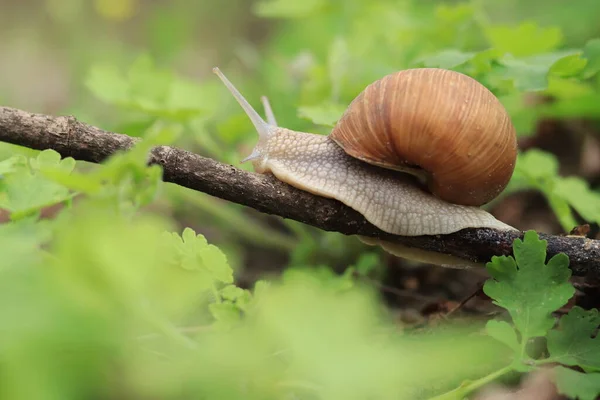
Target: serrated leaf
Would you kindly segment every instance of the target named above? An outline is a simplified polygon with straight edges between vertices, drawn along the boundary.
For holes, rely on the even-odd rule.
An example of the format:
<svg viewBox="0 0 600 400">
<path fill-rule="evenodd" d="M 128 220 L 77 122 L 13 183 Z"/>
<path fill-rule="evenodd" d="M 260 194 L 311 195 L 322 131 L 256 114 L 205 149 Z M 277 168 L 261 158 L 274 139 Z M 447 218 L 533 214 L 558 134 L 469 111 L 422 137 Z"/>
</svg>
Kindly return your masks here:
<svg viewBox="0 0 600 400">
<path fill-rule="evenodd" d="M 600 71 L 600 38 L 596 38 L 588 41 L 585 45 L 583 49 L 583 55 L 587 60 L 587 64 L 583 72 L 583 76 L 586 78 L 589 78 L 594 75 Z"/>
<path fill-rule="evenodd" d="M 529 231 L 525 233 L 524 240 L 516 239 L 513 244 L 514 257 L 494 257 L 491 262 L 487 264 L 487 269 L 493 278 L 487 281 L 484 286 L 484 292 L 493 299 L 494 303 L 508 310 L 515 326 L 525 341 L 532 337 L 545 336 L 554 323 L 551 313 L 563 306 L 574 293 L 574 287 L 568 282 L 571 272 L 568 267 L 568 257 L 564 254 L 557 254 L 545 264 L 547 242 L 540 239 L 535 231 Z"/>
<path fill-rule="evenodd" d="M 227 262 L 225 254 L 217 247 L 208 243 L 203 235 L 197 234 L 190 228 L 185 228 L 180 239 L 177 235 L 170 236 L 171 240 L 171 244 L 175 247 L 176 257 L 172 262 L 176 263 L 184 269 L 198 271 L 202 271 L 208 274 L 212 280 L 224 283 L 233 283 L 233 271 Z"/>
<path fill-rule="evenodd" d="M 501 342 L 505 344 L 513 350 L 518 354 L 520 350 L 519 340 L 518 342 L 517 334 L 512 326 L 508 323 L 504 321 L 491 320 L 486 323 L 486 331 L 488 335 Z"/>
<path fill-rule="evenodd" d="M 564 365 L 573 366 L 579 366 L 587 371 L 600 371 L 600 338 L 595 335 L 597 330 L 600 325 L 600 315 L 598 309 L 586 310 L 576 305 L 565 315 L 561 317 L 558 328 L 550 331 L 547 336 L 547 344 L 550 356 L 553 361 Z"/>
<path fill-rule="evenodd" d="M 489 26 L 484 29 L 485 34 L 491 46 L 503 52 L 509 53 L 517 57 L 526 56 L 542 53 L 556 49 L 562 42 L 563 36 L 559 28 L 553 27 L 544 28 L 539 26 L 534 21 L 526 21 L 517 26 L 511 26 L 503 25 Z"/>
<path fill-rule="evenodd" d="M 50 149 L 41 152 L 37 157 L 30 160 L 30 164 L 34 170 L 58 170 L 63 172 L 68 173 L 72 172 L 75 167 L 76 162 L 73 158 L 69 157 L 63 159 L 58 152 Z"/>
<path fill-rule="evenodd" d="M 560 366 L 558 366 L 553 369 L 555 376 L 556 385 L 559 393 L 573 399 L 584 400 L 595 400 L 600 394 L 600 373 L 583 373 Z"/>
<path fill-rule="evenodd" d="M 318 125 L 333 127 L 343 114 L 346 109 L 343 105 L 331 103 L 326 103 L 316 106 L 303 106 L 298 108 L 298 116 L 309 120 Z"/>
</svg>

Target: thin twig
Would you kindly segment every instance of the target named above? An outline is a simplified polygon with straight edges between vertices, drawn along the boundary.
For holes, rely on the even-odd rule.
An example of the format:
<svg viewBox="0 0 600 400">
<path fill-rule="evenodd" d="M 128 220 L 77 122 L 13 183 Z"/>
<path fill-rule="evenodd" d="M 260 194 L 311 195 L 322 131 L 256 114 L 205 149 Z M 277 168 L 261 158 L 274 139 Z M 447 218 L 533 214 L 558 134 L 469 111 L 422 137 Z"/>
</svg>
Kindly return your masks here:
<svg viewBox="0 0 600 400">
<path fill-rule="evenodd" d="M 493 255 L 511 255 L 513 239 L 523 236 L 523 232 L 502 232 L 491 229 L 467 229 L 448 235 L 405 237 L 385 233 L 368 222 L 356 211 L 335 200 L 320 197 L 292 187 L 268 174 L 251 173 L 181 149 L 161 145 L 151 151 L 149 162 L 163 166 L 163 180 L 256 209 L 261 212 L 295 220 L 328 231 L 335 231 L 347 235 L 359 235 L 378 238 L 425 250 L 448 254 L 471 262 L 486 263 Z M 137 139 L 121 134 L 112 133 L 78 121 L 73 117 L 36 114 L 8 107 L 0 107 L 0 140 L 38 150 L 53 149 L 65 157 L 99 163 L 118 151 L 127 150 L 136 143 Z M 600 278 L 600 241 L 574 236 L 555 236 L 541 233 L 540 237 L 548 241 L 548 258 L 562 252 L 568 255 L 574 275 L 595 279 Z"/>
</svg>

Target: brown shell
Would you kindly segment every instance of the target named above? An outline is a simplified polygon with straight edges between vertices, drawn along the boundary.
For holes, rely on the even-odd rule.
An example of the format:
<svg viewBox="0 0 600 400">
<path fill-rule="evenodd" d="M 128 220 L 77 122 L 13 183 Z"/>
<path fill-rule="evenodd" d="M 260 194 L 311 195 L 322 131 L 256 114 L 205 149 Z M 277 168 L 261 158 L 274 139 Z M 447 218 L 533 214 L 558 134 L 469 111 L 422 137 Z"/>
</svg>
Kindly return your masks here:
<svg viewBox="0 0 600 400">
<path fill-rule="evenodd" d="M 416 167 L 425 173 L 431 193 L 451 203 L 478 206 L 487 203 L 504 190 L 513 173 L 517 155 L 517 142 L 515 129 L 506 110 L 497 98 L 484 86 L 472 78 L 454 71 L 431 68 L 405 70 L 386 76 L 370 85 L 354 99 L 332 132 L 330 137 L 350 155 L 373 164 L 393 169 L 402 169 Z"/>
</svg>

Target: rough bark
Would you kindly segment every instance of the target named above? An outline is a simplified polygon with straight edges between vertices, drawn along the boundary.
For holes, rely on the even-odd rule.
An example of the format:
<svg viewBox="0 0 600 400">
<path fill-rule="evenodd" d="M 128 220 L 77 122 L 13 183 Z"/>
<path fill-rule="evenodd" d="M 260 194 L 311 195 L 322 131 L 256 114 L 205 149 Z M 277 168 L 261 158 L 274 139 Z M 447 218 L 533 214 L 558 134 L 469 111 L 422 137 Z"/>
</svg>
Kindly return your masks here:
<svg viewBox="0 0 600 400">
<path fill-rule="evenodd" d="M 440 252 L 474 262 L 485 263 L 494 255 L 512 255 L 512 243 L 515 238 L 523 236 L 524 232 L 501 232 L 490 229 L 468 229 L 449 235 L 406 237 L 391 235 L 380 230 L 365 220 L 359 213 L 337 201 L 313 195 L 290 186 L 269 175 L 247 172 L 185 150 L 161 145 L 151 151 L 150 162 L 163 166 L 163 180 L 253 208 L 261 212 L 295 220 L 328 231 L 335 231 L 347 235 L 359 235 L 378 238 L 425 250 Z M 109 132 L 81 122 L 70 116 L 51 116 L 31 113 L 13 108 L 0 107 L 0 140 L 38 150 L 53 149 L 63 156 L 98 163 L 120 150 L 126 150 L 136 143 L 137 139 L 121 134 Z M 548 258 L 561 252 L 569 256 L 574 275 L 597 279 L 600 275 L 600 241 L 574 236 L 559 236 L 540 233 L 540 237 L 548 241 Z"/>
</svg>

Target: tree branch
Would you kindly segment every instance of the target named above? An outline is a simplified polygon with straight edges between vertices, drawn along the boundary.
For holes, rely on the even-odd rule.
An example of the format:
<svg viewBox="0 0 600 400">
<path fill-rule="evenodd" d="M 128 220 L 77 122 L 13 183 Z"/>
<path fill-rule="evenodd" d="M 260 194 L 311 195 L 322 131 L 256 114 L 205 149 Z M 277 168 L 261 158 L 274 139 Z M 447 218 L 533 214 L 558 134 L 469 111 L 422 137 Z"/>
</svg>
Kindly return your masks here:
<svg viewBox="0 0 600 400">
<path fill-rule="evenodd" d="M 512 255 L 512 243 L 515 238 L 524 236 L 522 232 L 501 232 L 490 229 L 468 229 L 448 235 L 405 237 L 388 234 L 366 221 L 359 213 L 337 201 L 313 195 L 290 186 L 269 175 L 248 172 L 184 150 L 167 146 L 159 146 L 151 151 L 150 162 L 163 166 L 163 180 L 253 208 L 261 212 L 295 220 L 328 231 L 335 231 L 347 235 L 359 235 L 378 238 L 424 250 L 444 253 L 477 263 L 485 263 L 494 255 Z M 38 150 L 53 149 L 63 156 L 98 163 L 120 150 L 126 150 L 136 143 L 136 139 L 122 134 L 112 133 L 78 121 L 73 117 L 35 114 L 12 108 L 0 107 L 0 140 Z M 569 256 L 574 275 L 595 279 L 600 278 L 600 241 L 581 237 L 540 234 L 541 238 L 548 241 L 548 258 L 562 251 Z"/>
</svg>

